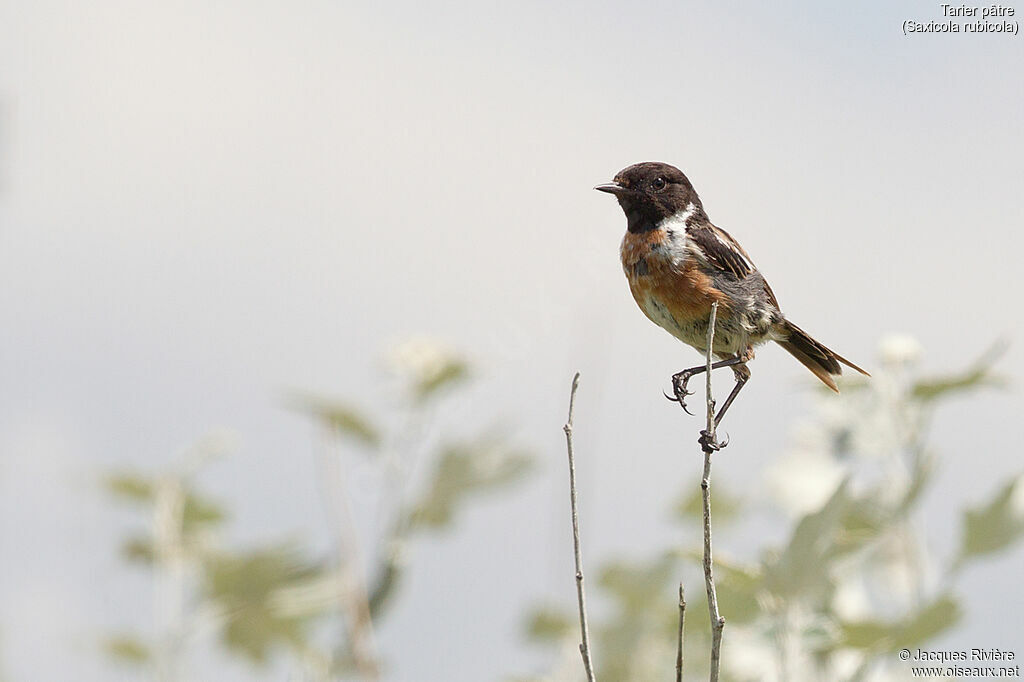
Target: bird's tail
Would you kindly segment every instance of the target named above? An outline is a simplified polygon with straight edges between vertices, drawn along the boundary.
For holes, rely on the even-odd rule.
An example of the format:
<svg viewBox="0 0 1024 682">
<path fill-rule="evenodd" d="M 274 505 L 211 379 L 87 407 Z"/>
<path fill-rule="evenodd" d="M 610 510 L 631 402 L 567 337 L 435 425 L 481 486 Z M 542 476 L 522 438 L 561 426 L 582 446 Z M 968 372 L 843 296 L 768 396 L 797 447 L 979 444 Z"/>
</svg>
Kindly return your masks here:
<svg viewBox="0 0 1024 682">
<path fill-rule="evenodd" d="M 842 374 L 841 363 L 865 375 L 870 376 L 866 371 L 836 353 L 814 339 L 804 331 L 789 321 L 784 321 L 784 327 L 787 337 L 776 341 L 820 379 L 824 383 L 834 391 L 839 392 L 837 385 L 832 377 Z"/>
</svg>

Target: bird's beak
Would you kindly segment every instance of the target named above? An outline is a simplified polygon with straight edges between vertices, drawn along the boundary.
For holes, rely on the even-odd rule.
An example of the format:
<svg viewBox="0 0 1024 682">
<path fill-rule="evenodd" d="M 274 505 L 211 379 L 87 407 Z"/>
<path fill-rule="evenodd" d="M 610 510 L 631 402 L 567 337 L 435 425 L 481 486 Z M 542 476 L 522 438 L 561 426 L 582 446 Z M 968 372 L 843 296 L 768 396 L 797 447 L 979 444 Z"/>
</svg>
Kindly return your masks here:
<svg viewBox="0 0 1024 682">
<path fill-rule="evenodd" d="M 627 189 L 618 183 L 613 182 L 613 183 L 602 184 L 594 187 L 595 190 L 617 195 L 627 191 Z"/>
</svg>

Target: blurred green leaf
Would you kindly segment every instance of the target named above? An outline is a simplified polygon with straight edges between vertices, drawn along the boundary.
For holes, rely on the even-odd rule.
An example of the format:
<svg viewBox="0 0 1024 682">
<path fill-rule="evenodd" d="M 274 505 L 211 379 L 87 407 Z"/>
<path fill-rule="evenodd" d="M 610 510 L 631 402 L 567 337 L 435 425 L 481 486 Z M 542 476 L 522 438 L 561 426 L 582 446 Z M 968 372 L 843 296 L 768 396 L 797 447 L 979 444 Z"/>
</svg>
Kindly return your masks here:
<svg viewBox="0 0 1024 682">
<path fill-rule="evenodd" d="M 431 527 L 442 527 L 450 523 L 457 507 L 467 495 L 502 486 L 520 478 L 528 471 L 532 464 L 531 458 L 523 452 L 510 449 L 502 440 L 484 439 L 476 442 L 451 445 L 443 449 L 430 487 L 419 503 L 414 506 L 411 515 L 411 522 L 415 525 Z"/>
<path fill-rule="evenodd" d="M 380 444 L 381 438 L 379 430 L 360 410 L 346 403 L 321 396 L 305 393 L 293 392 L 287 402 L 292 408 L 305 413 L 360 444 L 369 447 L 376 447 Z"/>
<path fill-rule="evenodd" d="M 831 577 L 826 559 L 836 551 L 837 529 L 849 502 L 845 479 L 821 509 L 805 516 L 798 523 L 788 544 L 775 560 L 768 563 L 765 570 L 765 584 L 773 593 L 786 598 L 812 597 L 818 596 L 830 585 Z"/>
<path fill-rule="evenodd" d="M 835 646 L 880 652 L 894 651 L 901 648 L 914 648 L 920 646 L 954 626 L 962 615 L 958 603 L 948 595 L 943 595 L 908 619 L 893 623 L 874 620 L 840 623 L 840 636 Z"/>
<path fill-rule="evenodd" d="M 1007 481 L 988 504 L 983 507 L 965 510 L 963 518 L 963 538 L 960 553 L 961 559 L 973 558 L 1003 550 L 1020 540 L 1024 532 L 1024 489 L 1017 490 L 1022 483 L 1022 476 L 1018 476 Z"/>
<path fill-rule="evenodd" d="M 843 535 L 850 539 L 843 541 L 849 544 L 859 546 L 859 539 L 865 537 L 874 537 L 886 521 L 886 515 L 873 498 L 850 503 L 842 516 L 842 527 Z"/>
<path fill-rule="evenodd" d="M 882 489 L 876 489 L 860 494 L 857 499 L 850 499 L 842 515 L 839 531 L 835 539 L 835 549 L 838 554 L 845 554 L 860 550 L 879 536 L 898 519 L 904 518 L 920 498 L 921 494 L 925 491 L 934 471 L 934 459 L 923 450 L 914 457 L 910 481 L 897 503 L 888 501 L 887 493 Z"/>
<path fill-rule="evenodd" d="M 158 494 L 160 483 L 136 474 L 121 473 L 108 476 L 104 481 L 105 488 L 115 497 L 135 503 L 154 503 Z M 192 491 L 186 491 L 182 522 L 185 530 L 195 526 L 220 523 L 225 519 L 226 515 L 222 508 L 215 502 Z M 179 481 L 180 486 L 185 483 Z"/>
<path fill-rule="evenodd" d="M 183 513 L 183 527 L 186 532 L 196 526 L 207 525 L 215 525 L 220 523 L 226 518 L 226 514 L 217 503 L 193 493 L 189 493 L 186 497 Z"/>
<path fill-rule="evenodd" d="M 840 623 L 840 636 L 837 645 L 841 647 L 860 649 L 864 650 L 887 649 L 893 646 L 898 626 L 879 621 L 863 621 L 859 622 Z"/>
<path fill-rule="evenodd" d="M 117 635 L 106 638 L 102 645 L 105 654 L 109 657 L 123 663 L 138 665 L 148 662 L 151 658 L 151 653 L 149 647 L 136 637 L 129 635 Z"/>
<path fill-rule="evenodd" d="M 387 537 L 382 543 L 382 550 L 378 555 L 377 564 L 369 581 L 370 586 L 369 590 L 368 603 L 371 616 L 377 618 L 383 615 L 385 609 L 397 592 L 408 560 L 407 542 L 413 523 L 409 513 L 401 513 L 394 520 Z"/>
<path fill-rule="evenodd" d="M 914 618 L 904 624 L 897 645 L 909 648 L 920 646 L 952 627 L 958 622 L 962 615 L 961 609 L 955 599 L 948 595 L 944 595 L 919 612 Z"/>
<path fill-rule="evenodd" d="M 727 614 L 730 623 L 738 624 L 753 622 L 762 611 L 757 595 L 763 589 L 762 576 L 757 568 L 741 566 L 716 560 L 714 570 L 720 613 Z"/>
<path fill-rule="evenodd" d="M 558 641 L 574 632 L 578 625 L 578 620 L 575 620 L 568 615 L 552 607 L 540 607 L 533 609 L 528 618 L 527 627 L 527 634 L 532 640 L 553 642 Z"/>
<path fill-rule="evenodd" d="M 122 473 L 108 476 L 104 479 L 104 484 L 108 492 L 120 499 L 133 502 L 151 502 L 154 497 L 155 484 L 150 480 L 135 474 Z"/>
<path fill-rule="evenodd" d="M 839 554 L 845 554 L 859 550 L 879 535 L 887 525 L 891 523 L 894 517 L 894 511 L 886 506 L 878 491 L 855 500 L 850 500 L 842 512 L 838 531 L 835 537 L 835 551 Z"/>
<path fill-rule="evenodd" d="M 455 385 L 469 377 L 469 365 L 459 358 L 448 358 L 445 362 L 428 375 L 421 377 L 414 388 L 416 399 L 423 402 L 443 389 Z"/>
<path fill-rule="evenodd" d="M 964 371 L 920 380 L 913 385 L 911 392 L 914 397 L 922 402 L 929 402 L 952 394 L 961 393 L 974 389 L 986 387 L 1004 387 L 1008 384 L 1006 378 L 992 373 L 992 367 L 1004 353 L 1006 349 L 1006 343 L 998 343 L 983 354 L 971 367 Z"/>
<path fill-rule="evenodd" d="M 371 616 L 375 618 L 382 615 L 384 607 L 387 605 L 394 593 L 397 585 L 400 572 L 395 564 L 389 562 L 384 567 L 368 598 L 368 605 Z"/>
<path fill-rule="evenodd" d="M 592 628 L 596 638 L 593 647 L 597 657 L 596 665 L 602 678 L 617 680 L 651 679 L 640 672 L 652 664 L 640 654 L 651 641 L 673 642 L 678 622 L 678 581 L 679 563 L 676 553 L 668 552 L 649 561 L 615 560 L 602 567 L 598 576 L 598 584 L 613 599 L 613 610 L 607 620 Z M 700 621 L 695 618 L 687 618 L 687 632 Z M 687 595 L 688 613 L 692 606 L 689 590 Z"/>
<path fill-rule="evenodd" d="M 469 376 L 469 366 L 462 358 L 461 354 L 440 340 L 428 337 L 414 336 L 392 348 L 389 354 L 389 365 L 396 374 L 406 380 L 415 401 L 421 403 L 439 393 L 442 389 L 453 386 Z"/>
<path fill-rule="evenodd" d="M 715 527 L 729 523 L 737 518 L 742 509 L 743 501 L 739 496 L 735 496 L 721 483 L 716 483 L 714 487 L 713 504 L 712 509 Z M 687 492 L 679 499 L 674 508 L 675 516 L 680 520 L 703 524 L 703 503 L 702 492 L 699 481 L 687 487 Z"/>
<path fill-rule="evenodd" d="M 897 510 L 904 514 L 913 508 L 930 483 L 935 472 L 935 457 L 927 450 L 922 447 L 915 455 L 911 475 L 911 481 Z"/>
<path fill-rule="evenodd" d="M 636 562 L 621 560 L 612 561 L 601 568 L 597 583 L 613 597 L 622 617 L 627 617 L 648 611 L 652 605 L 661 601 L 666 587 L 672 580 L 678 564 L 673 554 L 668 553 L 650 562 Z"/>
<path fill-rule="evenodd" d="M 307 630 L 313 619 L 308 616 L 283 616 L 274 608 L 272 598 L 276 590 L 301 585 L 323 571 L 322 567 L 301 557 L 296 549 L 288 544 L 254 550 L 250 552 L 212 557 L 207 560 L 204 575 L 204 589 L 206 596 L 223 608 L 225 616 L 222 633 L 222 641 L 231 650 L 258 664 L 266 664 L 273 648 L 280 645 L 305 646 Z"/>
<path fill-rule="evenodd" d="M 122 557 L 131 562 L 147 564 L 152 564 L 155 556 L 151 539 L 147 537 L 137 537 L 130 537 L 123 541 L 121 545 L 121 553 Z"/>
<path fill-rule="evenodd" d="M 928 378 L 914 378 L 910 353 L 901 359 L 892 353 L 876 379 L 859 378 L 842 385 L 845 398 L 838 400 L 822 386 L 828 404 L 800 442 L 800 447 L 814 447 L 846 469 L 859 485 L 844 481 L 819 509 L 798 519 L 781 549 L 760 548 L 761 565 L 751 567 L 715 560 L 719 607 L 727 621 L 739 626 L 751 645 L 737 657 L 723 651 L 723 680 L 760 679 L 751 662 L 782 666 L 787 679 L 867 679 L 898 648 L 928 646 L 955 627 L 961 619 L 960 607 L 953 593 L 935 593 L 917 561 L 937 562 L 917 535 L 911 516 L 933 485 L 936 458 L 927 447 L 927 420 L 920 406 L 1006 382 L 991 370 L 1002 350 L 994 348 L 966 371 Z M 649 563 L 611 562 L 600 574 L 599 586 L 615 607 L 604 620 L 591 620 L 602 675 L 611 679 L 654 679 L 670 667 L 668 644 L 673 641 L 677 619 L 674 599 L 677 571 L 662 558 Z M 1005 549 L 1024 538 L 1024 486 L 1024 476 L 1002 485 L 993 498 L 965 513 L 961 559 L 988 555 Z M 901 620 L 882 619 L 892 609 L 869 600 L 864 620 L 842 622 L 837 613 L 837 580 L 854 575 L 864 580 L 869 596 L 886 591 L 894 571 L 911 579 L 906 588 L 926 601 L 923 606 Z M 688 591 L 689 612 L 704 613 L 704 618 L 686 618 L 687 679 L 705 679 L 709 635 L 702 584 Z M 701 523 L 701 491 L 693 485 L 672 509 L 679 519 Z M 744 512 L 740 502 L 715 489 L 715 521 Z M 701 550 L 682 547 L 674 555 L 701 565 Z M 792 654 L 775 661 L 779 641 L 792 642 Z M 889 468 L 909 466 L 909 477 L 887 475 Z M 859 669 L 850 671 L 849 662 L 861 659 Z M 747 658 L 745 669 L 734 662 Z M 646 673 L 653 660 L 655 673 Z"/>
</svg>

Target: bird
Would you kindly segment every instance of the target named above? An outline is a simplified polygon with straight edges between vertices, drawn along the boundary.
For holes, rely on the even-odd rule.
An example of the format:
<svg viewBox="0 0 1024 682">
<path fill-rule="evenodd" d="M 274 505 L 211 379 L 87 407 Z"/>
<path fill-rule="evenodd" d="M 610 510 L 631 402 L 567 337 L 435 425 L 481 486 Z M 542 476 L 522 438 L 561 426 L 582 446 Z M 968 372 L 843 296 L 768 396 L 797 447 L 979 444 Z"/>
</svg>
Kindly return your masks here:
<svg viewBox="0 0 1024 682">
<path fill-rule="evenodd" d="M 842 364 L 868 377 L 869 373 L 821 343 L 786 318 L 771 287 L 742 246 L 726 231 L 712 223 L 689 179 L 678 168 L 663 162 L 643 162 L 627 167 L 615 175 L 613 182 L 596 186 L 596 190 L 614 195 L 625 215 L 628 227 L 620 248 L 621 262 L 633 297 L 644 315 L 677 339 L 706 355 L 709 318 L 713 302 L 718 304 L 712 353 L 720 360 L 710 365 L 712 369 L 732 367 L 736 384 L 713 420 L 717 426 L 751 375 L 748 363 L 754 359 L 754 348 L 772 340 L 796 358 L 831 390 L 840 392 L 834 378 L 842 373 Z M 668 396 L 688 412 L 684 398 L 693 393 L 685 388 L 690 378 L 706 370 L 707 364 L 677 372 L 672 378 L 674 397 Z"/>
</svg>

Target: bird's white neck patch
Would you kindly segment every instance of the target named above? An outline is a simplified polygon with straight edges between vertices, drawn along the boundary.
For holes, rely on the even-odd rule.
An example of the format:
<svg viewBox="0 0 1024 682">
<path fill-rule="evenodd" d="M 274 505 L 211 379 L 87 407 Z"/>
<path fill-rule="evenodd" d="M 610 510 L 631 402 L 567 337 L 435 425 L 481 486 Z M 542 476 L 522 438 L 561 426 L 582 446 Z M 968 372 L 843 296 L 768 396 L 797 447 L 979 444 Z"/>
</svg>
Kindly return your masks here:
<svg viewBox="0 0 1024 682">
<path fill-rule="evenodd" d="M 664 219 L 659 223 L 658 228 L 666 231 L 677 230 L 685 230 L 688 225 L 689 219 L 693 216 L 696 211 L 695 203 L 689 202 L 685 209 L 675 214 Z"/>
</svg>

